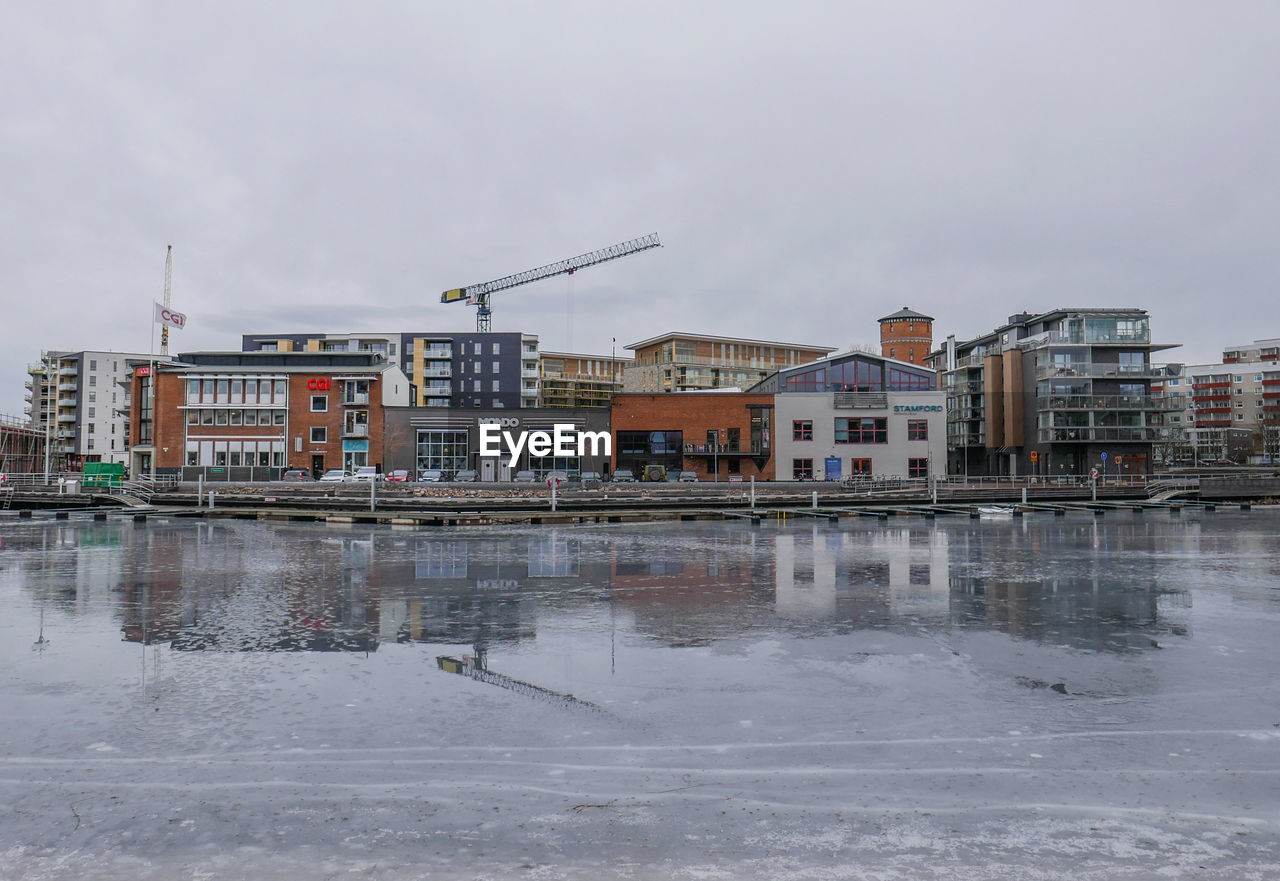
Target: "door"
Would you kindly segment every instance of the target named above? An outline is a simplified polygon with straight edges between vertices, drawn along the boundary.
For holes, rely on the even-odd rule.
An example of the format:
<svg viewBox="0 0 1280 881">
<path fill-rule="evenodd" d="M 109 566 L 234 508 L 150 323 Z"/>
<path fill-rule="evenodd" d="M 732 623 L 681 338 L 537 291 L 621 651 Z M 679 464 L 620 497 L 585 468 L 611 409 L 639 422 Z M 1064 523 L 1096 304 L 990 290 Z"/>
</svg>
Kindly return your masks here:
<svg viewBox="0 0 1280 881">
<path fill-rule="evenodd" d="M 485 458 L 481 460 L 481 472 L 480 477 L 483 482 L 493 482 L 495 478 L 495 460 L 491 458 Z"/>
<path fill-rule="evenodd" d="M 323 475 L 325 471 L 324 460 L 323 454 L 311 456 L 312 462 L 311 466 L 312 476 L 317 479 Z"/>
</svg>

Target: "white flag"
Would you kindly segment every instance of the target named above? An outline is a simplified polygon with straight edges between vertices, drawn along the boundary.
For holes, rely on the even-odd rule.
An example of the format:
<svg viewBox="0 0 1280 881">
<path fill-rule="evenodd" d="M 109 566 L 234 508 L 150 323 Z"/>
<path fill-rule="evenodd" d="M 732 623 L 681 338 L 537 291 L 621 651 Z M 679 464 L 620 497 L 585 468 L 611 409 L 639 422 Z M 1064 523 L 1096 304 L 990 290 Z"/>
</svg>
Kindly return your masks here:
<svg viewBox="0 0 1280 881">
<path fill-rule="evenodd" d="M 154 323 L 170 326 L 180 329 L 184 327 L 187 319 L 186 315 L 165 307 L 159 303 L 155 303 L 154 319 Z"/>
</svg>

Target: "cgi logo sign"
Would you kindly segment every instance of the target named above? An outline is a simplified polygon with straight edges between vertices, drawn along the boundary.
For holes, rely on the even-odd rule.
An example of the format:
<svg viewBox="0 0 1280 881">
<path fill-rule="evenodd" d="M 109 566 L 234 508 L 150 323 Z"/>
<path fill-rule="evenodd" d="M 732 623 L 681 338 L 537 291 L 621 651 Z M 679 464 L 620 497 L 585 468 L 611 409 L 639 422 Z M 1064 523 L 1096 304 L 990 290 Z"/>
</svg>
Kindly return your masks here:
<svg viewBox="0 0 1280 881">
<path fill-rule="evenodd" d="M 326 391 L 330 390 L 330 380 L 327 378 L 312 378 L 307 381 L 307 389 L 314 391 Z"/>
</svg>

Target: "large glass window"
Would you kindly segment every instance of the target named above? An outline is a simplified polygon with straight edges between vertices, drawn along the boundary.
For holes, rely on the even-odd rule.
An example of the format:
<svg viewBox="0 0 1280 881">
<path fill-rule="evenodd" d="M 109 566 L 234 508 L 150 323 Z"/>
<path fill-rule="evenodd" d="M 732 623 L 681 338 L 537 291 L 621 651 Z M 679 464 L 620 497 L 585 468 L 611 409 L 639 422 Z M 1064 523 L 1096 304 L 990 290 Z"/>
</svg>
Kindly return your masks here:
<svg viewBox="0 0 1280 881">
<path fill-rule="evenodd" d="M 469 467 L 469 444 L 468 431 L 464 429 L 452 429 L 448 430 L 417 430 L 416 457 L 418 471 L 429 470 L 441 470 L 452 473 Z"/>
<path fill-rule="evenodd" d="M 924 419 L 911 419 L 907 421 L 907 438 L 909 441 L 924 440 L 928 440 L 928 421 Z"/>
<path fill-rule="evenodd" d="M 862 418 L 835 418 L 835 444 L 884 444 L 888 443 L 887 434 L 887 417 L 866 417 Z"/>
</svg>

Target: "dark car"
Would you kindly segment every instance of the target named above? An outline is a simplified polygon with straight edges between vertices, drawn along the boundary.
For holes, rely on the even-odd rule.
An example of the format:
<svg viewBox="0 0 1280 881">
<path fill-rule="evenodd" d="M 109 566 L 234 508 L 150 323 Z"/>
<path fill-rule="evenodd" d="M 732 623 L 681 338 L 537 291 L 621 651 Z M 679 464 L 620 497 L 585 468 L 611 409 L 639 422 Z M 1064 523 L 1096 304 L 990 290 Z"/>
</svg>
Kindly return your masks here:
<svg viewBox="0 0 1280 881">
<path fill-rule="evenodd" d="M 289 469 L 284 472 L 280 479 L 284 481 L 312 481 L 314 479 L 310 472 L 304 469 Z"/>
<path fill-rule="evenodd" d="M 475 482 L 477 479 L 477 472 L 473 469 L 464 469 L 457 472 L 453 479 L 456 482 Z"/>
<path fill-rule="evenodd" d="M 616 483 L 633 482 L 637 482 L 634 473 L 628 469 L 616 469 L 613 473 L 610 481 Z"/>
<path fill-rule="evenodd" d="M 438 469 L 428 469 L 420 472 L 418 479 L 421 482 L 440 482 L 444 480 L 445 476 L 444 472 Z"/>
</svg>

